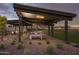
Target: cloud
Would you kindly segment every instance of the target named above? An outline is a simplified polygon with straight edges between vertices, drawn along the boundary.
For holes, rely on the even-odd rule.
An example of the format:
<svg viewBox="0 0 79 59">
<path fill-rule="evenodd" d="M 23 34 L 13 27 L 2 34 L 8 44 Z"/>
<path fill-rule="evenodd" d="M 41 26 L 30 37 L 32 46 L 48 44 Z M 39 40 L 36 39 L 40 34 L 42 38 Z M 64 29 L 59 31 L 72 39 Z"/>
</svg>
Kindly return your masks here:
<svg viewBox="0 0 79 59">
<path fill-rule="evenodd" d="M 57 3 L 42 3 L 44 4 L 40 3 L 27 3 L 23 5 L 28 5 L 32 6 L 37 7 L 48 9 L 55 10 L 69 12 L 78 14 L 77 15 L 77 17 L 72 21 L 68 23 L 71 25 L 79 25 L 79 4 L 75 3 L 70 4 L 66 3 L 67 4 L 63 3 L 62 4 L 60 3 L 55 4 Z M 18 18 L 15 12 L 14 11 L 13 5 L 9 3 L 10 4 L 6 3 L 0 3 L 0 15 L 2 15 L 7 16 L 9 20 L 14 20 L 18 19 Z M 61 22 L 57 24 L 62 24 L 64 22 Z"/>
<path fill-rule="evenodd" d="M 13 20 L 11 19 L 15 20 L 13 19 L 18 19 L 18 18 L 15 12 L 14 11 L 12 4 L 2 3 L 0 5 L 0 15 L 5 16 L 10 20 L 10 19 Z"/>
</svg>

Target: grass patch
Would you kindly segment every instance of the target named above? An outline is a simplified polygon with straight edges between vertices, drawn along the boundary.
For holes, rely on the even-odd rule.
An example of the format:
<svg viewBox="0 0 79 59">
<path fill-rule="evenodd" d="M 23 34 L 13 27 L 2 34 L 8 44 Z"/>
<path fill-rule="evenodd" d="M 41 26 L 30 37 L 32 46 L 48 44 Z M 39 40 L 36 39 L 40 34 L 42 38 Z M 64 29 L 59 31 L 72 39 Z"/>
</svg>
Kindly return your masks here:
<svg viewBox="0 0 79 59">
<path fill-rule="evenodd" d="M 69 33 L 68 37 L 69 41 L 75 43 L 79 44 L 79 32 L 76 32 L 75 30 L 73 31 L 69 31 Z M 65 37 L 64 32 L 65 31 L 61 30 L 59 31 L 55 31 L 55 33 L 54 37 L 61 40 L 64 40 L 64 35 Z"/>
</svg>

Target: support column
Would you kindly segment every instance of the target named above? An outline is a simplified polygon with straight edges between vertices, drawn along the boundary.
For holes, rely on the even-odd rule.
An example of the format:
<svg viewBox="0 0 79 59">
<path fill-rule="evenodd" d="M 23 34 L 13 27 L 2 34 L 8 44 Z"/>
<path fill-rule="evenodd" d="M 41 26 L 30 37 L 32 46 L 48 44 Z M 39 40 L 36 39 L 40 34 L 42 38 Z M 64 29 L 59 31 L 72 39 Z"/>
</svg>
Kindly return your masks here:
<svg viewBox="0 0 79 59">
<path fill-rule="evenodd" d="M 27 24 L 26 26 L 26 32 L 27 30 Z"/>
<path fill-rule="evenodd" d="M 68 38 L 68 20 L 66 18 L 65 23 L 65 38 L 64 38 L 66 43 L 69 43 Z"/>
<path fill-rule="evenodd" d="M 50 25 L 48 23 L 48 35 L 50 35 Z"/>
<path fill-rule="evenodd" d="M 22 14 L 21 15 L 20 11 L 16 10 L 16 12 L 19 17 L 19 31 L 18 40 L 19 38 L 18 42 L 21 42 L 21 26 Z"/>
<path fill-rule="evenodd" d="M 30 26 L 31 28 L 30 29 L 32 30 L 32 25 Z"/>
<path fill-rule="evenodd" d="M 16 33 L 16 26 L 14 26 L 15 30 Z"/>
<path fill-rule="evenodd" d="M 19 42 L 21 42 L 21 19 L 19 17 Z"/>
<path fill-rule="evenodd" d="M 54 22 L 51 26 L 51 36 L 54 36 Z"/>
</svg>

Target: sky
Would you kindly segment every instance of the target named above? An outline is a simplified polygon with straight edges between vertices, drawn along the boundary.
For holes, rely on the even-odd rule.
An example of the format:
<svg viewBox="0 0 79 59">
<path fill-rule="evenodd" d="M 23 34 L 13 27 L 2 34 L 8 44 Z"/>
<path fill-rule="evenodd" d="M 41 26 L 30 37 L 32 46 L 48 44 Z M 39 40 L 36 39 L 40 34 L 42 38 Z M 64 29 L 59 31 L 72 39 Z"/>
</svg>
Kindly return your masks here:
<svg viewBox="0 0 79 59">
<path fill-rule="evenodd" d="M 37 7 L 48 9 L 60 11 L 68 12 L 71 13 L 69 12 L 77 14 L 77 17 L 72 20 L 74 21 L 69 21 L 69 25 L 72 26 L 79 26 L 79 4 L 77 3 L 69 3 L 71 4 L 65 3 L 23 3 L 24 5 L 28 5 L 32 6 Z M 0 15 L 5 16 L 7 16 L 8 20 L 14 20 L 18 19 L 18 17 L 14 11 L 13 5 L 10 3 L 0 3 Z M 55 25 L 60 25 L 64 24 L 64 21 L 60 22 Z"/>
</svg>

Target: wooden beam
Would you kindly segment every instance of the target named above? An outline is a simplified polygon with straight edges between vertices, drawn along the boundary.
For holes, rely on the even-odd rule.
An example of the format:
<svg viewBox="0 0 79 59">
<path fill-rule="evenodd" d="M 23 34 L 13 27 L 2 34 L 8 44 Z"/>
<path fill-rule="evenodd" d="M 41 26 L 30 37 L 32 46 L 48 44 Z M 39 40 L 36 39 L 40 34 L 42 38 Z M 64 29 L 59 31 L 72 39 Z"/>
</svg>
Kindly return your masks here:
<svg viewBox="0 0 79 59">
<path fill-rule="evenodd" d="M 51 26 L 51 36 L 54 36 L 54 23 L 52 23 Z"/>
<path fill-rule="evenodd" d="M 68 36 L 68 20 L 66 18 L 65 23 L 65 38 L 64 38 L 66 43 L 69 43 Z"/>
</svg>

